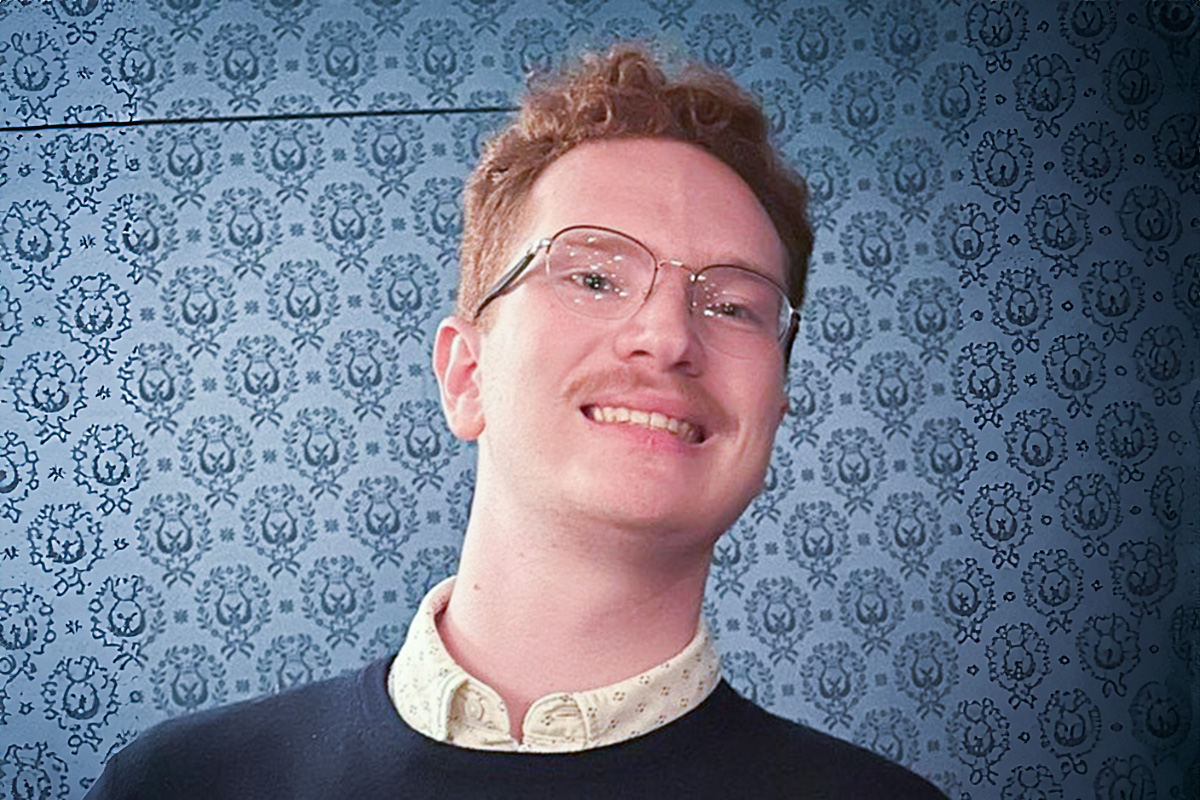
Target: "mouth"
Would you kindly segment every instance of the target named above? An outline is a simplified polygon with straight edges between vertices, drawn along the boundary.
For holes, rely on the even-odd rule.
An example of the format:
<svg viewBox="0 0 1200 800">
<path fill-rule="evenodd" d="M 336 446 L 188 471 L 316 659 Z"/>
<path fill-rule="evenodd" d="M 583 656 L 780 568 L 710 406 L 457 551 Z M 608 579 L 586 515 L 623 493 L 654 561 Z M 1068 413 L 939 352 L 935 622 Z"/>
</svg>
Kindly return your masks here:
<svg viewBox="0 0 1200 800">
<path fill-rule="evenodd" d="M 667 432 L 688 444 L 697 445 L 703 443 L 706 438 L 706 433 L 702 426 L 655 411 L 648 411 L 618 406 L 587 405 L 582 408 L 583 414 L 591 421 L 602 424 L 630 425 L 643 427 L 650 430 Z"/>
</svg>

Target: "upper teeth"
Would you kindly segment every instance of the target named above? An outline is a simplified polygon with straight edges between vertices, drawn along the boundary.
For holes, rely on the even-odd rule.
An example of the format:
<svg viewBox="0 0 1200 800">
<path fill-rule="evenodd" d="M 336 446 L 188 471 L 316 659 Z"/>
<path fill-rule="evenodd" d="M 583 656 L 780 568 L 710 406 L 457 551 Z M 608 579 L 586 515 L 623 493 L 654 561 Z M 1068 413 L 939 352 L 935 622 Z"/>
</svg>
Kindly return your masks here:
<svg viewBox="0 0 1200 800">
<path fill-rule="evenodd" d="M 653 429 L 664 430 L 692 443 L 699 443 L 700 431 L 696 426 L 686 421 L 671 417 L 661 413 L 621 407 L 590 406 L 589 415 L 593 421 L 605 423 L 618 423 L 639 425 Z"/>
</svg>

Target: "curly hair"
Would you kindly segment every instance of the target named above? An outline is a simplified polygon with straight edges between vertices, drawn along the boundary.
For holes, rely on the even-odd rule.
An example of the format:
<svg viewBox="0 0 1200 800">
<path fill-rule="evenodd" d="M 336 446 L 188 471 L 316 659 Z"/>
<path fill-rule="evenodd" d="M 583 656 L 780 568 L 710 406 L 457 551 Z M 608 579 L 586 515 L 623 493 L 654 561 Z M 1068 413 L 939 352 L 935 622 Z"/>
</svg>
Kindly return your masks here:
<svg viewBox="0 0 1200 800">
<path fill-rule="evenodd" d="M 802 177 L 781 160 L 769 141 L 769 122 L 758 102 L 724 73 L 696 63 L 688 63 L 671 78 L 644 45 L 623 42 L 604 54 L 586 53 L 574 68 L 533 80 L 514 121 L 490 139 L 464 190 L 464 225 L 457 313 L 470 317 L 497 276 L 515 243 L 510 238 L 519 227 L 521 211 L 534 183 L 546 167 L 574 147 L 588 141 L 627 138 L 662 138 L 686 142 L 704 149 L 729 166 L 749 185 L 770 217 L 787 252 L 787 290 L 794 307 L 800 307 L 814 238 L 807 216 L 808 189 Z"/>
</svg>

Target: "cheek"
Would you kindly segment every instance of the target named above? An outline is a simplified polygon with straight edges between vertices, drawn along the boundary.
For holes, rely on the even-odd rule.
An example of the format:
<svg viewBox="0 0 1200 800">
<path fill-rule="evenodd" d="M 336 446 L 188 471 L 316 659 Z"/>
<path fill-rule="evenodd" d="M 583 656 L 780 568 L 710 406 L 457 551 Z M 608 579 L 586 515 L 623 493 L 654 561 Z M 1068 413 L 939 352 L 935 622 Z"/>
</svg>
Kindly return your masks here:
<svg viewBox="0 0 1200 800">
<path fill-rule="evenodd" d="M 738 417 L 739 433 L 736 451 L 732 456 L 748 476 L 754 465 L 761 464 L 764 473 L 771 458 L 777 429 L 782 418 L 781 410 L 785 399 L 781 384 L 764 382 L 760 373 L 755 380 L 740 385 L 756 388 L 743 390 L 738 399 L 727 394 L 722 399 L 727 410 Z"/>
<path fill-rule="evenodd" d="M 761 380 L 759 391 L 755 394 L 756 402 L 755 416 L 765 430 L 767 438 L 773 438 L 775 431 L 782 421 L 787 408 L 788 401 L 782 378 L 762 384 Z"/>
<path fill-rule="evenodd" d="M 761 401 L 757 404 L 755 414 L 755 426 L 752 436 L 755 455 L 765 464 L 771 460 L 777 430 L 783 418 L 784 403 L 786 398 L 780 387 L 764 388 Z"/>
<path fill-rule="evenodd" d="M 543 328 L 535 331 L 531 325 L 529 330 L 489 342 L 491 349 L 484 363 L 481 390 L 486 411 L 498 422 L 502 419 L 507 427 L 515 426 L 536 430 L 547 421 L 547 415 L 561 399 L 563 383 L 570 365 L 559 336 Z"/>
</svg>

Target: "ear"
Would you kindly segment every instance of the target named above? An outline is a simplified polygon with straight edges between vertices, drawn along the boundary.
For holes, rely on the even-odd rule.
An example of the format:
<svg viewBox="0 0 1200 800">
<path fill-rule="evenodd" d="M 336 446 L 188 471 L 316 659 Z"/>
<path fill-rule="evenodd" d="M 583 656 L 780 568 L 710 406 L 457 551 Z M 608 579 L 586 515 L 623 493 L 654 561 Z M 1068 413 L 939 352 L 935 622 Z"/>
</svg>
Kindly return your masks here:
<svg viewBox="0 0 1200 800">
<path fill-rule="evenodd" d="M 791 399 L 788 393 L 788 376 L 785 365 L 785 370 L 780 377 L 780 381 L 776 390 L 779 403 L 776 424 L 776 428 L 782 424 L 791 408 Z"/>
<path fill-rule="evenodd" d="M 433 366 L 439 386 L 441 404 L 450 430 L 458 438 L 469 441 L 477 439 L 485 426 L 478 379 L 479 375 L 480 332 L 474 324 L 458 316 L 450 316 L 443 320 L 437 330 L 433 351 Z"/>
</svg>

